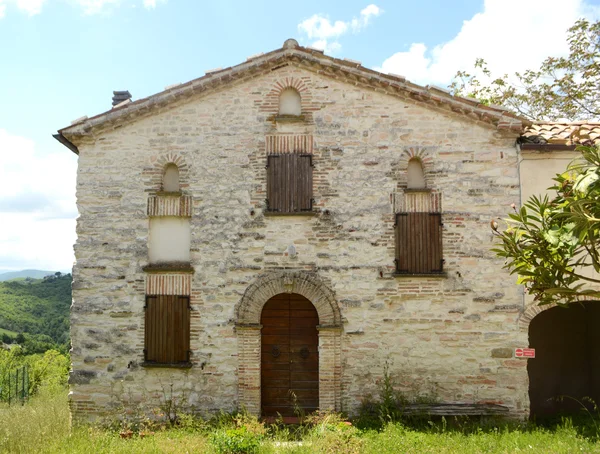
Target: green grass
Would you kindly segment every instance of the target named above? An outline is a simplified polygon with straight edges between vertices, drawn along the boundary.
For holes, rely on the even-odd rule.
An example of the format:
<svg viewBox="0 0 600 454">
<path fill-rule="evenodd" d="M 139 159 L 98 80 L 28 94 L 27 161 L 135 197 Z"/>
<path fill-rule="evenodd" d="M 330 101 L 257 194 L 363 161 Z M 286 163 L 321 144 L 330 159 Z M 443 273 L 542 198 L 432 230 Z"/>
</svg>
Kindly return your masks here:
<svg viewBox="0 0 600 454">
<path fill-rule="evenodd" d="M 3 328 L 0 328 L 0 336 L 1 336 L 5 334 L 10 335 L 8 336 L 16 337 L 17 333 L 13 331 L 8 330 Z"/>
<path fill-rule="evenodd" d="M 344 454 L 363 453 L 383 454 L 388 453 L 511 453 L 516 452 L 539 453 L 571 453 L 575 452 L 600 453 L 600 444 L 593 439 L 584 437 L 567 421 L 553 429 L 514 424 L 502 427 L 481 428 L 471 423 L 450 428 L 443 424 L 431 424 L 421 429 L 409 428 L 399 424 L 388 424 L 382 431 L 370 430 L 361 431 L 336 419 L 323 418 L 301 433 L 301 441 L 288 441 L 297 437 L 289 427 L 272 427 L 262 432 L 259 453 L 340 453 Z M 152 433 L 144 437 L 135 434 L 127 440 L 120 436 L 121 429 L 107 430 L 96 427 L 83 427 L 70 430 L 66 391 L 55 393 L 42 392 L 25 405 L 0 406 L 0 452 L 21 453 L 178 453 L 189 452 L 208 453 L 215 452 L 214 441 L 217 435 L 223 438 L 236 431 L 230 423 L 211 424 L 195 422 L 190 419 L 179 427 L 166 429 L 154 428 Z M 256 432 L 261 425 L 256 422 L 248 422 L 242 433 Z"/>
</svg>

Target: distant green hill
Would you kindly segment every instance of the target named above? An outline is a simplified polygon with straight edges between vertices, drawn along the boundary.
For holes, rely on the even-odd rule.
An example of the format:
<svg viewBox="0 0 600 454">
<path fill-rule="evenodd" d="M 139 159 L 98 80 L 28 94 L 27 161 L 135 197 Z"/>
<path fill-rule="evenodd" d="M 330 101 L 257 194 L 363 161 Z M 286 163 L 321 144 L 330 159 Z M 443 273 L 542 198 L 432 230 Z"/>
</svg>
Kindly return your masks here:
<svg viewBox="0 0 600 454">
<path fill-rule="evenodd" d="M 54 275 L 56 271 L 47 271 L 41 270 L 29 269 L 27 270 L 15 271 L 0 273 L 0 281 L 4 281 L 13 279 L 18 278 L 28 278 L 41 279 L 49 275 Z"/>
<path fill-rule="evenodd" d="M 27 333 L 33 335 L 47 335 L 57 344 L 61 345 L 66 344 L 69 338 L 69 313 L 71 302 L 71 284 L 72 278 L 70 274 L 55 273 L 42 279 L 34 279 L 30 278 L 0 282 L 0 329 L 18 333 Z"/>
</svg>

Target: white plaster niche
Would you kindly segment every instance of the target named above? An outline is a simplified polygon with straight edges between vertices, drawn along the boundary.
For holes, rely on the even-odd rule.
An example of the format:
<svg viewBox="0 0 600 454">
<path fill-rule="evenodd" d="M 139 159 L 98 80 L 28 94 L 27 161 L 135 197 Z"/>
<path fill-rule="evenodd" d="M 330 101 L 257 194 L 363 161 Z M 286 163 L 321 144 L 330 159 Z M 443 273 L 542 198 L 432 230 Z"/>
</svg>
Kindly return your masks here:
<svg viewBox="0 0 600 454">
<path fill-rule="evenodd" d="M 425 189 L 426 187 L 425 178 L 423 168 L 420 159 L 416 158 L 409 159 L 407 170 L 407 189 Z"/>
<path fill-rule="evenodd" d="M 149 260 L 151 264 L 175 262 L 190 262 L 191 231 L 189 218 L 170 216 L 150 217 L 148 246 L 149 250 Z"/>
<path fill-rule="evenodd" d="M 179 170 L 177 165 L 171 163 L 166 166 L 163 177 L 163 191 L 168 192 L 180 192 L 179 175 Z"/>
<path fill-rule="evenodd" d="M 299 93 L 296 89 L 290 87 L 283 90 L 280 95 L 279 102 L 279 115 L 286 115 L 301 116 L 301 97 Z"/>
</svg>

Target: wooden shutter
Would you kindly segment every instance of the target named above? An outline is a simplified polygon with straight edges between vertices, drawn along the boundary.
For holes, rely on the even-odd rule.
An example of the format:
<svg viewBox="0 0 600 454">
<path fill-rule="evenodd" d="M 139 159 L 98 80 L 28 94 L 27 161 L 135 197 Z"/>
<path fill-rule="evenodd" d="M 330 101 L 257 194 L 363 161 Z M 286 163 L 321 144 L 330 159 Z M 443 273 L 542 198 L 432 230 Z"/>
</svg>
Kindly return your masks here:
<svg viewBox="0 0 600 454">
<path fill-rule="evenodd" d="M 190 339 L 190 314 L 189 297 L 185 296 L 161 295 L 159 296 L 146 296 L 145 321 L 145 360 L 149 362 L 166 364 L 189 362 Z"/>
<path fill-rule="evenodd" d="M 278 154 L 268 155 L 267 160 L 267 192 L 268 210 L 283 213 L 293 213 L 312 210 L 312 155 L 295 153 Z"/>
<path fill-rule="evenodd" d="M 443 267 L 442 246 L 442 226 L 440 213 L 397 213 L 396 218 L 396 261 L 398 273 L 419 274 L 437 273 L 442 272 Z"/>
</svg>

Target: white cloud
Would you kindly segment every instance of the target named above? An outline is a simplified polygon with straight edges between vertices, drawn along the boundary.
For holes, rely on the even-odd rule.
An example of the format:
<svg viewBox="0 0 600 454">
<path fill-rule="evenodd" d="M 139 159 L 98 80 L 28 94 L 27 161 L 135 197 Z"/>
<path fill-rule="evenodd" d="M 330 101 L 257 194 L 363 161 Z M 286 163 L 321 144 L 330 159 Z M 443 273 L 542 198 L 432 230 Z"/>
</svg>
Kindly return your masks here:
<svg viewBox="0 0 600 454">
<path fill-rule="evenodd" d="M 6 14 L 8 4 L 12 4 L 17 7 L 20 11 L 24 12 L 30 16 L 38 14 L 42 11 L 42 7 L 46 0 L 0 0 L 0 19 L 2 19 Z"/>
<path fill-rule="evenodd" d="M 107 6 L 119 4 L 121 0 L 75 0 L 78 5 L 83 8 L 83 12 L 87 15 L 92 15 L 100 13 L 104 11 Z"/>
<path fill-rule="evenodd" d="M 298 30 L 302 33 L 306 35 L 309 40 L 315 40 L 310 46 L 334 53 L 341 49 L 341 44 L 336 40 L 349 31 L 353 33 L 358 33 L 370 23 L 372 17 L 376 17 L 383 13 L 383 10 L 374 4 L 371 4 L 361 10 L 358 18 L 354 18 L 350 21 L 337 20 L 333 22 L 326 16 L 320 14 L 316 14 L 298 24 Z"/>
<path fill-rule="evenodd" d="M 42 9 L 42 5 L 44 4 L 46 0 L 16 0 L 16 4 L 19 9 L 25 12 L 30 15 L 35 15 L 40 13 Z"/>
<path fill-rule="evenodd" d="M 143 6 L 147 9 L 155 9 L 157 5 L 157 3 L 164 3 L 168 0 L 143 0 Z"/>
<path fill-rule="evenodd" d="M 361 10 L 359 18 L 355 18 L 351 21 L 351 25 L 354 32 L 358 32 L 369 24 L 372 17 L 376 17 L 383 13 L 383 10 L 374 4 L 370 4 L 362 10 Z"/>
<path fill-rule="evenodd" d="M 338 37 L 345 33 L 348 28 L 348 23 L 341 21 L 336 21 L 333 23 L 327 18 L 323 16 L 314 14 L 311 18 L 305 20 L 298 25 L 298 29 L 302 32 L 306 33 L 309 39 L 317 38 L 320 39 L 325 39 Z"/>
<path fill-rule="evenodd" d="M 485 58 L 492 73 L 508 74 L 530 68 L 536 68 L 546 56 L 566 54 L 568 48 L 566 42 L 566 30 L 581 16 L 594 17 L 598 11 L 598 7 L 591 7 L 582 0 L 485 0 L 482 12 L 463 22 L 462 28 L 453 39 L 429 49 L 423 43 L 413 43 L 407 51 L 397 52 L 384 61 L 380 67 L 375 69 L 383 72 L 400 74 L 415 82 L 422 84 L 432 83 L 443 86 L 447 86 L 458 69 L 471 70 L 477 57 Z"/>
<path fill-rule="evenodd" d="M 42 12 L 42 7 L 49 0 L 0 0 L 0 20 L 5 16 L 9 5 L 13 5 L 19 10 L 31 16 L 36 15 Z M 125 0 L 70 0 L 70 3 L 83 9 L 83 13 L 87 15 L 92 15 L 102 13 L 108 11 L 111 6 L 115 7 L 120 5 Z M 148 9 L 155 9 L 158 3 L 164 3 L 168 0 L 141 0 L 144 7 Z M 140 0 L 132 0 L 139 3 Z"/>
<path fill-rule="evenodd" d="M 311 45 L 313 48 L 320 49 L 327 53 L 335 53 L 341 49 L 341 45 L 340 43 L 336 41 L 330 42 L 329 41 L 325 39 L 321 39 L 321 40 L 314 41 Z"/>
<path fill-rule="evenodd" d="M 70 268 L 73 261 L 73 245 L 75 238 L 75 218 L 77 214 L 75 202 L 76 157 L 67 151 L 61 153 L 41 154 L 35 150 L 35 144 L 32 140 L 10 134 L 6 130 L 0 129 L 0 150 L 7 150 L 0 155 L 0 192 L 2 196 L 0 203 L 0 268 L 40 268 L 54 270 L 64 270 Z"/>
</svg>

